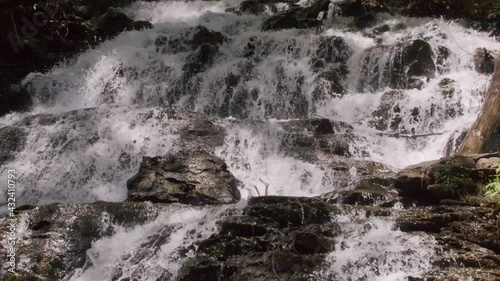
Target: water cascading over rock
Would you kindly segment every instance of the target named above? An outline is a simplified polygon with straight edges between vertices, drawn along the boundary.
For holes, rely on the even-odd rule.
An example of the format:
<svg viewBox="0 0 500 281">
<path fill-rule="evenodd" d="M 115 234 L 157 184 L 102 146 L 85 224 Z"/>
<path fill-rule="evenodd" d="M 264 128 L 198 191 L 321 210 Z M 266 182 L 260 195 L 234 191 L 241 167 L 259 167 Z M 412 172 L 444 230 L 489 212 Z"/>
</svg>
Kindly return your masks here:
<svg viewBox="0 0 500 281">
<path fill-rule="evenodd" d="M 500 51 L 500 44 L 488 33 L 442 19 L 410 18 L 404 16 L 440 16 L 478 20 L 490 10 L 489 2 L 471 11 L 447 12 L 438 1 L 429 0 L 423 9 L 414 1 L 299 1 L 249 1 L 113 1 L 61 2 L 56 17 L 36 36 L 22 42 L 23 52 L 2 58 L 1 62 L 33 65 L 7 75 L 9 88 L 2 87 L 0 113 L 0 194 L 6 191 L 5 171 L 15 169 L 19 178 L 17 201 L 27 205 L 16 212 L 21 278 L 52 278 L 56 280 L 352 280 L 394 280 L 474 276 L 493 281 L 498 275 L 498 244 L 495 239 L 495 205 L 462 198 L 478 196 L 498 159 L 498 154 L 446 158 L 399 171 L 409 165 L 454 154 L 480 111 L 492 72 L 492 56 Z M 68 34 L 56 42 L 66 46 L 43 56 L 45 47 L 48 34 Z M 37 7 L 20 4 L 13 16 L 35 14 Z M 8 13 L 0 9 L 2 28 L 9 32 Z M 7 205 L 0 203 L 0 214 L 5 215 Z M 474 232 L 474 224 L 488 230 Z M 0 265 L 0 274 L 6 273 L 6 265 Z M 450 178 L 450 171 L 462 175 Z M 2 239 L 0 254 L 6 250 Z"/>
</svg>

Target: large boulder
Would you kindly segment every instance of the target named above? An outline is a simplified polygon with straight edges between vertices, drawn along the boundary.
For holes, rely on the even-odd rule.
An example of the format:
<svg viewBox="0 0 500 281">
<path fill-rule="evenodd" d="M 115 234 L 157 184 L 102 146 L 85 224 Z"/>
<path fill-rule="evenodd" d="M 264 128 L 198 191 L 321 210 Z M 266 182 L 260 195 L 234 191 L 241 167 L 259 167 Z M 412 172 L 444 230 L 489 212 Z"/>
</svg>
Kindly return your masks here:
<svg viewBox="0 0 500 281">
<path fill-rule="evenodd" d="M 144 157 L 143 161 L 137 175 L 130 179 L 127 183 L 128 192 L 130 201 L 146 201 L 166 203 L 181 203 L 194 205 L 221 204 L 236 203 L 240 198 L 240 194 L 238 188 L 238 182 L 228 170 L 226 165 L 223 160 L 204 152 L 191 154 L 162 157 Z"/>
</svg>

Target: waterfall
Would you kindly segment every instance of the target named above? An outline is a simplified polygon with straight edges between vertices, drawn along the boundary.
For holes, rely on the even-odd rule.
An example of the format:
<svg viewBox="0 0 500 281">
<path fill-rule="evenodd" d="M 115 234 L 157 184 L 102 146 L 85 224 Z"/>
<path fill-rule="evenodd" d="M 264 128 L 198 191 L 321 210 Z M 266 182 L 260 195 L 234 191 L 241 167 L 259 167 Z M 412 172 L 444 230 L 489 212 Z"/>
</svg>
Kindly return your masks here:
<svg viewBox="0 0 500 281">
<path fill-rule="evenodd" d="M 247 198 L 263 195 L 316 196 L 332 190 L 353 188 L 351 183 L 342 184 L 337 175 L 319 160 L 309 161 L 283 153 L 279 146 L 286 139 L 279 124 L 318 116 L 350 124 L 353 136 L 348 151 L 353 161 L 362 160 L 380 162 L 395 170 L 423 161 L 439 158 L 446 154 L 446 146 L 472 125 L 480 110 L 490 77 L 472 70 L 474 52 L 478 47 L 500 53 L 500 44 L 488 35 L 442 19 L 416 19 L 387 16 L 377 25 L 362 32 L 353 30 L 337 17 L 335 2 L 331 2 L 322 28 L 262 31 L 262 18 L 291 7 L 286 3 L 261 15 L 237 14 L 230 9 L 238 6 L 239 1 L 173 1 L 145 2 L 139 1 L 121 10 L 136 20 L 148 20 L 155 26 L 150 30 L 125 32 L 44 73 L 31 73 L 21 82 L 36 99 L 31 112 L 10 114 L 0 118 L 0 127 L 12 127 L 21 137 L 22 147 L 10 161 L 0 167 L 0 192 L 6 192 L 6 170 L 15 169 L 23 182 L 18 191 L 19 201 L 28 204 L 46 204 L 56 202 L 79 203 L 101 201 L 121 202 L 127 198 L 126 181 L 138 170 L 142 157 L 174 154 L 182 149 L 181 130 L 190 124 L 188 118 L 171 116 L 166 107 L 181 112 L 203 113 L 219 119 L 218 124 L 227 131 L 224 142 L 213 152 L 227 162 L 230 171 L 242 182 L 242 203 L 233 207 L 241 211 Z M 210 236 L 216 229 L 215 221 L 222 216 L 224 208 L 195 209 L 173 206 L 179 217 L 166 213 L 149 224 L 128 229 L 117 226 L 113 236 L 94 242 L 88 253 L 92 264 L 73 273 L 68 280 L 109 280 L 120 267 L 121 276 L 140 281 L 175 275 L 184 258 L 175 257 L 178 248 Z M 318 278 L 386 280 L 401 280 L 410 274 L 417 275 L 430 268 L 432 241 L 394 230 L 391 218 L 352 223 L 353 216 L 337 218 L 347 231 L 341 239 L 346 248 L 333 251 Z M 401 62 L 416 39 L 428 43 L 435 70 L 430 73 L 419 73 L 418 78 L 401 76 L 401 70 L 412 67 Z M 174 233 L 170 242 L 163 241 L 160 252 L 154 252 L 144 237 L 150 238 L 165 228 Z M 371 257 L 382 273 L 376 274 L 364 271 Z M 144 266 L 132 261 L 139 250 L 146 257 Z M 380 26 L 387 26 L 391 30 L 374 36 Z M 342 269 L 349 263 L 355 265 L 350 272 Z M 415 253 L 410 261 L 405 260 L 409 252 Z M 6 213 L 6 205 L 1 205 L 0 213 Z M 394 137 L 426 135 L 431 134 L 426 137 Z M 143 275 L 145 268 L 152 274 Z"/>
</svg>

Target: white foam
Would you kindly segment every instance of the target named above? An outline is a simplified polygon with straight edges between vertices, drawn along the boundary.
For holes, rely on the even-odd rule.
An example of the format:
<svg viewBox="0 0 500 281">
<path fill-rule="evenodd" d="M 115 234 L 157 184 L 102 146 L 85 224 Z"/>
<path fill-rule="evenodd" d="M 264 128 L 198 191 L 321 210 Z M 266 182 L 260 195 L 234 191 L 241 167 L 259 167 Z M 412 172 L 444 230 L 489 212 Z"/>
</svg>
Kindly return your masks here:
<svg viewBox="0 0 500 281">
<path fill-rule="evenodd" d="M 87 255 L 91 263 L 88 268 L 78 270 L 68 279 L 78 281 L 101 281 L 110 280 L 115 276 L 137 280 L 155 280 L 162 278 L 174 279 L 182 265 L 183 261 L 194 254 L 192 251 L 184 254 L 182 250 L 185 250 L 195 242 L 207 239 L 216 229 L 215 222 L 227 207 L 209 207 L 201 209 L 193 209 L 193 207 L 172 205 L 160 214 L 158 218 L 147 224 L 128 229 L 120 226 L 114 226 L 116 234 L 93 242 L 92 248 L 87 251 Z"/>
<path fill-rule="evenodd" d="M 334 173 L 323 167 L 317 166 L 288 156 L 280 155 L 279 146 L 282 140 L 278 134 L 279 128 L 271 122 L 266 130 L 261 127 L 253 128 L 229 127 L 225 143 L 216 153 L 225 160 L 231 173 L 243 183 L 242 198 L 269 195 L 302 196 L 309 196 L 320 195 L 332 190 L 335 186 L 334 179 Z"/>
<path fill-rule="evenodd" d="M 394 222 L 379 218 L 371 218 L 366 220 L 355 215 L 340 216 L 336 219 L 343 231 L 342 235 L 336 242 L 336 249 L 327 257 L 324 269 L 318 272 L 316 277 L 320 280 L 337 280 L 341 281 L 354 280 L 399 281 L 406 280 L 408 276 L 419 277 L 423 273 L 433 268 L 431 262 L 434 255 L 432 251 L 434 240 L 424 235 L 412 235 L 394 229 Z"/>
</svg>

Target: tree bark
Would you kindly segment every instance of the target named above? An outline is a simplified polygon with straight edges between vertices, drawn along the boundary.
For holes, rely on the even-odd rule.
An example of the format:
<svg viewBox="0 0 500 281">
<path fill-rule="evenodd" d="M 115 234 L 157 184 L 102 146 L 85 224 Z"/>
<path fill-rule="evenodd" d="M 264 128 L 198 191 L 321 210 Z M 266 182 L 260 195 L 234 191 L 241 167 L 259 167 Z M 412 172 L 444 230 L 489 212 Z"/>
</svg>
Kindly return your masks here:
<svg viewBox="0 0 500 281">
<path fill-rule="evenodd" d="M 481 114 L 468 132 L 460 149 L 458 154 L 473 154 L 495 152 L 500 151 L 500 58 L 497 58 L 496 62 L 495 69 L 491 83 L 487 92 Z"/>
</svg>

